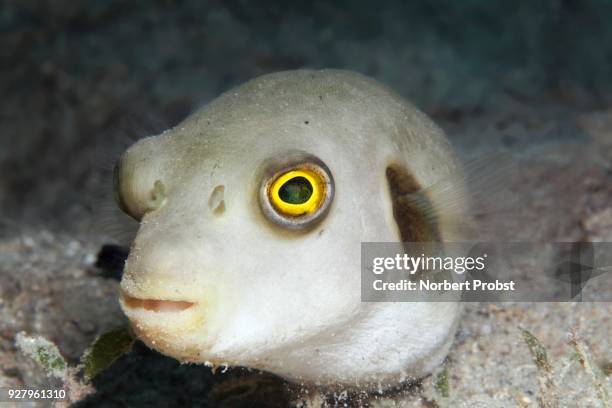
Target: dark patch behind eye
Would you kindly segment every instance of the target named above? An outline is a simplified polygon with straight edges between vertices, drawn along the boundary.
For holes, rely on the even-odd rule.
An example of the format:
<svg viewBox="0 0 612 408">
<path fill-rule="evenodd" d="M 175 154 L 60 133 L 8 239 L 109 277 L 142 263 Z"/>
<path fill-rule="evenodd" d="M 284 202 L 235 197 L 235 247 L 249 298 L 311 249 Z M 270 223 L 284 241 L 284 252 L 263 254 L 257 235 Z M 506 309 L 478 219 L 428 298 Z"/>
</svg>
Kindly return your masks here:
<svg viewBox="0 0 612 408">
<path fill-rule="evenodd" d="M 386 177 L 389 184 L 393 209 L 393 214 L 400 233 L 401 242 L 431 242 L 440 241 L 440 236 L 437 223 L 428 215 L 432 213 L 433 205 L 411 173 L 403 167 L 396 164 L 392 164 L 386 168 Z"/>
</svg>

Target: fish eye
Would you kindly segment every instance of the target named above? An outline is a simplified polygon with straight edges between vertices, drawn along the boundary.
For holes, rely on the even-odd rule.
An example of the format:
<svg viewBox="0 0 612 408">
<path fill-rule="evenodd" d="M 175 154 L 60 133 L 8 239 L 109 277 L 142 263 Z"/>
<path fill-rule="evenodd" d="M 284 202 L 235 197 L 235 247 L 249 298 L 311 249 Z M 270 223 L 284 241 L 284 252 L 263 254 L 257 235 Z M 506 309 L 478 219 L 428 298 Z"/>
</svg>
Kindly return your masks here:
<svg viewBox="0 0 612 408">
<path fill-rule="evenodd" d="M 286 215 L 295 216 L 299 216 L 316 211 L 324 197 L 325 187 L 325 182 L 317 173 L 304 169 L 299 169 L 285 172 L 273 182 L 269 193 L 272 204 L 276 210 Z"/>
<path fill-rule="evenodd" d="M 329 170 L 323 163 L 314 159 L 287 166 L 276 172 L 270 177 L 265 178 L 262 185 L 260 195 L 260 202 L 265 215 L 272 221 L 282 226 L 292 229 L 298 229 L 313 225 L 324 217 L 332 200 L 334 192 L 333 179 Z"/>
</svg>

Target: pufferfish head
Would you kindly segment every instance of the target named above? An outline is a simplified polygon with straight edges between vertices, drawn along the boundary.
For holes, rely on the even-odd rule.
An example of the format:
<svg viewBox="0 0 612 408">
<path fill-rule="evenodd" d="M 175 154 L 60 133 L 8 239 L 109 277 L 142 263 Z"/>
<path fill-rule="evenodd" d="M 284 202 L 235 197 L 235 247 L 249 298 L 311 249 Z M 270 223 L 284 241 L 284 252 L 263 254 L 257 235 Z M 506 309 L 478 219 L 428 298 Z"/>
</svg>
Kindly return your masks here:
<svg viewBox="0 0 612 408">
<path fill-rule="evenodd" d="M 361 242 L 418 239 L 420 231 L 397 219 L 399 213 L 394 200 L 398 193 L 410 192 L 431 184 L 457 166 L 443 133 L 425 116 L 382 85 L 359 74 L 336 70 L 280 72 L 260 77 L 226 93 L 200 109 L 177 126 L 161 134 L 138 141 L 122 155 L 115 169 L 115 191 L 120 207 L 141 223 L 125 266 L 120 292 L 120 303 L 137 335 L 148 345 L 181 361 L 250 366 L 294 377 L 289 356 L 307 357 L 308 345 L 324 338 L 343 341 L 327 335 L 357 326 L 376 307 L 361 302 L 360 274 Z M 438 226 L 437 235 L 444 235 L 444 226 Z"/>
</svg>

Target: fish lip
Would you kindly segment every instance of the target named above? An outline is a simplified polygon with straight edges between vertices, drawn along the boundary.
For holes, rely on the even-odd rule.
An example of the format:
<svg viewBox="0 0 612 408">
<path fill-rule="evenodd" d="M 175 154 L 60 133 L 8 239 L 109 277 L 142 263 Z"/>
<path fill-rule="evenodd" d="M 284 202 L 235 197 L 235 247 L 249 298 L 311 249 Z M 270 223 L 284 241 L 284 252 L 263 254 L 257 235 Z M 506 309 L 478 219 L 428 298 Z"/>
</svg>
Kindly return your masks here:
<svg viewBox="0 0 612 408">
<path fill-rule="evenodd" d="M 196 302 L 184 300 L 153 298 L 146 298 L 135 296 L 126 292 L 125 290 L 121 289 L 120 292 L 120 299 L 123 306 L 134 311 L 139 309 L 154 312 L 179 313 L 193 308 L 198 304 Z"/>
</svg>

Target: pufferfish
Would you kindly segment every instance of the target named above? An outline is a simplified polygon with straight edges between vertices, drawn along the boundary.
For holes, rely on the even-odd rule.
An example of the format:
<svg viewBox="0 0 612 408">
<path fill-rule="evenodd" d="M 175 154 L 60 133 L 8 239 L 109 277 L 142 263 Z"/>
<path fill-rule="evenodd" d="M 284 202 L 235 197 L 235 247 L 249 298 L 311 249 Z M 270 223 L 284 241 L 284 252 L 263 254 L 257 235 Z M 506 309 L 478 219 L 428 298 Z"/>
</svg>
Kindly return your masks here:
<svg viewBox="0 0 612 408">
<path fill-rule="evenodd" d="M 290 381 L 306 384 L 379 389 L 426 375 L 443 361 L 452 343 L 460 315 L 458 302 L 361 302 L 361 242 L 444 241 L 457 239 L 452 220 L 466 216 L 465 191 L 461 183 L 442 189 L 429 188 L 448 175 L 461 173 L 461 166 L 443 132 L 428 117 L 385 86 L 360 74 L 339 70 L 297 70 L 264 75 L 227 92 L 199 109 L 174 128 L 136 142 L 120 158 L 115 169 L 115 193 L 121 209 L 141 223 L 128 257 L 120 287 L 120 303 L 136 335 L 147 345 L 182 362 L 248 367 L 268 371 Z"/>
</svg>

